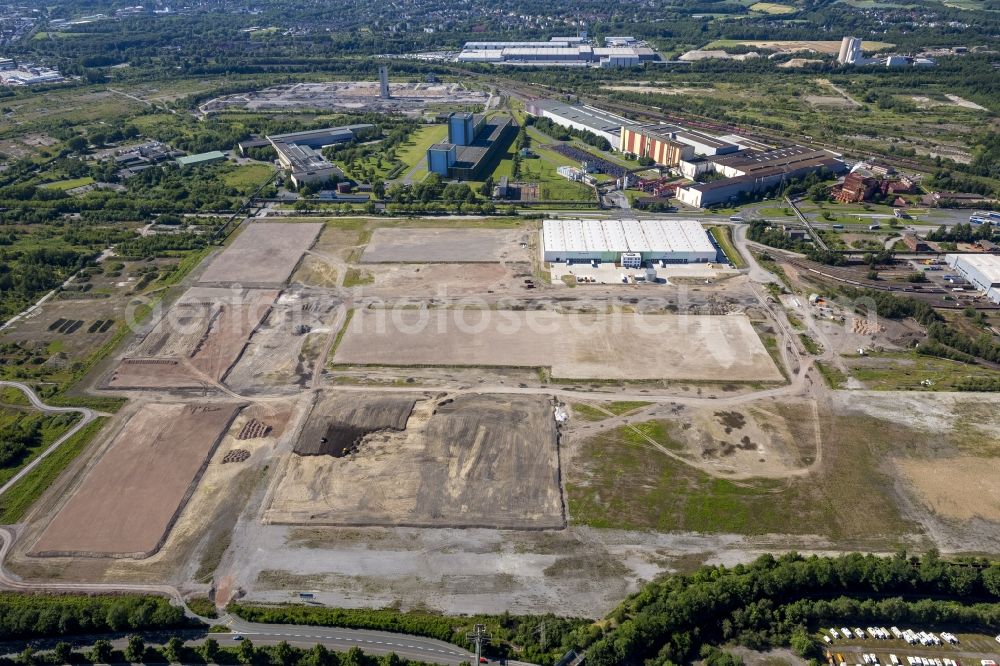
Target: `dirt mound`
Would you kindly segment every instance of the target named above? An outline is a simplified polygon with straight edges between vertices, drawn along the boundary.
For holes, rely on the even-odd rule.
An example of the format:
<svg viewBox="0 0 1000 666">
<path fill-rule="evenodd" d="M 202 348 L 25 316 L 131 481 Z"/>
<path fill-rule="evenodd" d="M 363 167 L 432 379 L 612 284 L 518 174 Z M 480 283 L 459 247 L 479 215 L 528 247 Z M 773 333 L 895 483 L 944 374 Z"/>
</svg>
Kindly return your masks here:
<svg viewBox="0 0 1000 666">
<path fill-rule="evenodd" d="M 354 452 L 365 436 L 371 433 L 387 430 L 403 431 L 415 404 L 415 399 L 399 397 L 356 400 L 351 398 L 323 399 L 314 407 L 301 436 L 295 446 L 294 452 L 300 455 L 326 455 L 342 457 Z"/>
</svg>

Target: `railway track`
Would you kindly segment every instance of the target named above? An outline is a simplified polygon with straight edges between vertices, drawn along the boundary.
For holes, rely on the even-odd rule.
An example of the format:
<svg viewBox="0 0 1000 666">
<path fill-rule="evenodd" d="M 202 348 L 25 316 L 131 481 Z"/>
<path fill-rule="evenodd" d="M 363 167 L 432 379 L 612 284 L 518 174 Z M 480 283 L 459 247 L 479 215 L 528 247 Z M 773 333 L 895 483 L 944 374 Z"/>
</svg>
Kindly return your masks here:
<svg viewBox="0 0 1000 666">
<path fill-rule="evenodd" d="M 935 308 L 956 310 L 963 309 L 970 305 L 979 310 L 1000 310 L 1000 306 L 992 303 L 960 301 L 956 300 L 944 301 L 941 297 L 947 295 L 947 291 L 936 287 L 920 288 L 887 284 L 882 282 L 868 280 L 858 277 L 856 271 L 850 269 L 823 265 L 796 257 L 781 255 L 779 261 L 793 266 L 801 271 L 860 288 L 904 294 L 922 300 L 932 300 Z"/>
<path fill-rule="evenodd" d="M 794 141 L 813 148 L 830 150 L 839 154 L 843 152 L 843 147 L 817 140 L 808 135 L 788 136 L 776 134 L 773 129 L 747 124 L 731 124 L 697 114 L 679 114 L 658 110 L 654 107 L 584 95 L 579 97 L 582 103 L 595 105 L 620 114 L 630 113 L 641 118 L 665 122 L 679 123 L 696 128 L 724 133 L 734 133 L 762 143 L 782 145 Z M 523 99 L 538 99 L 544 96 L 554 95 L 559 96 L 558 92 L 536 85 L 531 89 L 518 82 L 494 77 L 491 83 Z M 868 150 L 858 158 L 873 157 L 890 164 L 920 171 L 927 171 L 933 168 L 929 165 L 905 158 Z"/>
</svg>

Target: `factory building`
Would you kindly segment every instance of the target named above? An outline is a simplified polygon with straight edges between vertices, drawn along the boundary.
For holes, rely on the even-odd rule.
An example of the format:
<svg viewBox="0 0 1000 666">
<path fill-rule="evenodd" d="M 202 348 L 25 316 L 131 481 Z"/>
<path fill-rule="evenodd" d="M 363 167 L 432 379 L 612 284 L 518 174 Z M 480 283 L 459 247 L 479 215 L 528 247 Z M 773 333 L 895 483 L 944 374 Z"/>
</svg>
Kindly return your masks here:
<svg viewBox="0 0 1000 666">
<path fill-rule="evenodd" d="M 839 175 L 847 170 L 846 164 L 831 153 L 798 145 L 764 152 L 748 151 L 735 154 L 712 157 L 705 160 L 708 170 L 723 174 L 727 179 L 704 183 L 698 183 L 677 189 L 676 198 L 686 204 L 695 207 L 705 207 L 736 200 L 744 196 L 764 191 L 794 178 L 800 178 L 809 173 L 825 170 L 834 175 Z"/>
<path fill-rule="evenodd" d="M 717 251 L 701 224 L 693 220 L 544 220 L 542 232 L 542 260 L 549 263 L 598 261 L 603 262 L 627 263 L 629 267 L 638 267 L 644 262 L 683 263 L 711 262 L 717 260 Z"/>
<path fill-rule="evenodd" d="M 741 148 L 736 144 L 700 131 L 669 124 L 634 125 L 622 126 L 620 144 L 621 150 L 642 157 L 648 157 L 661 166 L 676 167 L 683 161 L 690 161 L 695 155 L 712 156 L 736 153 Z"/>
<path fill-rule="evenodd" d="M 280 165 L 288 172 L 294 185 L 298 187 L 305 183 L 326 181 L 334 177 L 343 177 L 343 172 L 327 160 L 315 149 L 330 145 L 349 142 L 357 138 L 367 137 L 376 133 L 377 126 L 370 124 L 353 125 L 313 130 L 270 136 L 266 137 L 277 153 Z"/>
<path fill-rule="evenodd" d="M 583 37 L 553 37 L 550 41 L 488 42 L 475 41 L 466 43 L 457 58 L 457 62 L 469 62 L 518 66 L 602 67 L 607 68 L 633 67 L 648 61 L 659 61 L 659 56 L 652 48 L 629 37 L 616 37 L 607 39 L 603 47 L 594 46 Z"/>
<path fill-rule="evenodd" d="M 556 124 L 571 129 L 588 131 L 607 140 L 616 150 L 620 145 L 622 126 L 630 122 L 625 118 L 609 112 L 588 105 L 568 104 L 549 99 L 538 100 L 526 102 L 526 110 L 530 115 L 549 119 Z"/>
<path fill-rule="evenodd" d="M 945 258 L 948 265 L 977 288 L 983 292 L 987 298 L 995 303 L 1000 303 L 1000 256 L 989 254 L 947 254 Z"/>
<path fill-rule="evenodd" d="M 483 116 L 469 113 L 451 113 L 448 117 L 448 142 L 435 144 L 428 148 L 426 157 L 428 170 L 445 178 L 461 180 L 478 180 L 487 175 L 488 169 L 499 155 L 506 151 L 517 134 L 517 127 L 511 116 L 499 115 L 487 119 Z"/>
<path fill-rule="evenodd" d="M 839 64 L 859 64 L 863 58 L 862 51 L 862 41 L 860 38 L 845 36 L 842 41 L 837 60 Z"/>
<path fill-rule="evenodd" d="M 690 159 L 694 154 L 694 148 L 675 140 L 673 134 L 669 131 L 664 131 L 660 128 L 673 128 L 668 125 L 653 125 L 641 126 L 631 125 L 621 127 L 619 145 L 622 152 L 633 154 L 640 158 L 647 157 L 651 159 L 660 166 L 673 167 L 677 166 L 681 160 Z"/>
</svg>

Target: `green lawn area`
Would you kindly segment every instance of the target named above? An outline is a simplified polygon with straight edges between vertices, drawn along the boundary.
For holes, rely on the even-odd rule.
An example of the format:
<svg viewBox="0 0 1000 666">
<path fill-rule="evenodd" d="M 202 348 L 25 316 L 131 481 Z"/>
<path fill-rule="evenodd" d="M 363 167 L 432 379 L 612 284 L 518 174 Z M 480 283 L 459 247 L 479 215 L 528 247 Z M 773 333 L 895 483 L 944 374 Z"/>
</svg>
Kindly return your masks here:
<svg viewBox="0 0 1000 666">
<path fill-rule="evenodd" d="M 107 421 L 107 417 L 101 417 L 94 420 L 68 440 L 0 498 L 0 524 L 13 524 L 19 522 L 34 503 L 56 478 L 82 451 Z"/>
<path fill-rule="evenodd" d="M 647 406 L 652 403 L 638 401 L 615 401 L 607 403 L 601 403 L 600 408 L 582 403 L 572 403 L 571 407 L 574 415 L 584 420 L 593 422 L 605 420 L 612 417 L 604 412 L 611 412 L 612 415 L 617 416 L 640 409 L 642 407 Z"/>
<path fill-rule="evenodd" d="M 539 196 L 541 200 L 552 201 L 597 202 L 593 188 L 581 183 L 571 181 L 559 175 L 555 170 L 560 166 L 580 166 L 576 161 L 542 147 L 542 142 L 553 141 L 529 127 L 529 135 L 532 139 L 531 151 L 539 157 L 522 159 L 520 173 L 518 180 L 524 182 L 537 182 L 539 186 Z M 504 175 L 511 177 L 513 152 L 507 152 L 493 173 L 494 182 Z"/>
<path fill-rule="evenodd" d="M 745 260 L 732 243 L 731 228 L 723 226 L 710 227 L 710 233 L 730 262 L 737 268 L 744 268 L 748 265 Z"/>
<path fill-rule="evenodd" d="M 568 471 L 566 483 L 570 522 L 604 528 L 749 534 L 785 533 L 826 535 L 859 543 L 892 543 L 915 527 L 903 519 L 890 495 L 891 481 L 875 462 L 879 456 L 915 436 L 915 431 L 867 417 L 821 415 L 820 427 L 827 445 L 822 469 L 809 477 L 785 479 L 752 478 L 737 481 L 714 477 L 650 445 L 647 440 L 626 426 L 592 438 L 583 444 L 577 459 L 577 470 Z M 688 456 L 684 446 L 674 438 L 682 424 L 671 421 L 653 421 L 637 425 L 641 432 L 669 450 Z"/>
<path fill-rule="evenodd" d="M 408 141 L 397 150 L 398 159 L 412 168 L 425 159 L 427 150 L 431 145 L 448 140 L 447 126 L 443 124 L 439 124 L 421 127 L 412 133 Z"/>
<path fill-rule="evenodd" d="M 79 178 L 62 180 L 40 185 L 41 188 L 46 189 L 56 189 L 64 191 L 92 184 L 96 181 L 91 177 L 88 176 Z"/>
<path fill-rule="evenodd" d="M 909 390 L 942 391 L 956 390 L 965 382 L 971 380 L 985 380 L 1000 381 L 1000 372 L 989 368 L 916 353 L 917 352 L 879 352 L 867 354 L 863 357 L 851 355 L 847 357 L 847 363 L 854 378 L 864 383 L 867 388 L 874 390 Z M 930 386 L 920 384 L 925 380 L 930 381 Z"/>
<path fill-rule="evenodd" d="M 227 186 L 237 188 L 241 193 L 248 194 L 254 190 L 271 176 L 274 174 L 274 167 L 263 164 L 246 165 L 234 166 L 226 173 L 221 176 L 222 180 Z"/>
</svg>

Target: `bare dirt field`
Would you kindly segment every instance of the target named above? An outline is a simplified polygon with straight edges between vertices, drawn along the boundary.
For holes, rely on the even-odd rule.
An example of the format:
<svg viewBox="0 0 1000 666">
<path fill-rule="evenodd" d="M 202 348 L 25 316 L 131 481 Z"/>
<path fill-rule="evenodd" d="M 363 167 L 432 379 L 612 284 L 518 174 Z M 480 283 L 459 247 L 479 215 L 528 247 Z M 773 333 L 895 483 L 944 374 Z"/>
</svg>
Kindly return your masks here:
<svg viewBox="0 0 1000 666">
<path fill-rule="evenodd" d="M 482 366 L 551 367 L 553 377 L 608 379 L 708 379 L 735 381 L 779 381 L 783 378 L 745 315 L 700 315 L 566 314 L 544 311 L 472 310 L 396 310 L 357 310 L 333 357 L 334 363 L 382 366 Z"/>
<path fill-rule="evenodd" d="M 803 98 L 806 102 L 814 106 L 835 108 L 842 109 L 854 108 L 855 105 L 849 100 L 839 96 L 806 95 Z"/>
<path fill-rule="evenodd" d="M 561 528 L 563 520 L 555 426 L 552 404 L 546 399 L 526 396 L 466 395 L 453 399 L 431 398 L 418 401 L 402 432 L 386 429 L 363 436 L 355 452 L 343 456 L 290 454 L 277 479 L 265 517 L 265 522 L 322 525 L 368 525 L 490 527 L 505 529 Z M 332 394 L 324 399 L 309 418 L 303 437 L 315 439 L 314 415 L 320 411 L 320 430 L 325 431 L 330 423 L 324 412 L 333 404 L 340 413 L 367 420 L 365 429 L 394 427 L 412 398 L 397 398 L 387 407 L 383 400 L 371 408 L 364 396 Z"/>
<path fill-rule="evenodd" d="M 445 294 L 451 297 L 482 293 L 490 290 L 497 292 L 509 290 L 514 281 L 521 282 L 515 275 L 531 276 L 531 266 L 526 262 L 522 264 L 501 265 L 497 263 L 457 264 L 398 264 L 384 265 L 373 271 L 373 283 L 366 289 L 366 293 L 379 294 L 404 294 L 408 296 L 424 295 L 434 297 Z"/>
<path fill-rule="evenodd" d="M 323 227 L 322 223 L 273 223 L 255 222 L 248 225 L 230 246 L 211 261 L 199 278 L 200 284 L 219 285 L 235 285 L 262 288 L 283 286 L 298 264 L 304 252 L 310 248 Z"/>
<path fill-rule="evenodd" d="M 239 356 L 248 338 L 270 311 L 278 292 L 273 290 L 248 290 L 196 287 L 188 290 L 142 340 L 131 350 L 108 378 L 106 384 L 108 388 L 180 387 L 197 386 L 222 379 Z"/>
<path fill-rule="evenodd" d="M 236 415 L 240 406 L 232 404 L 195 405 L 175 404 L 149 404 L 133 417 L 104 453 L 85 474 L 82 481 L 46 528 L 30 553 L 35 556 L 147 557 L 159 548 L 197 483 L 209 456 Z"/>
<path fill-rule="evenodd" d="M 527 245 L 529 232 L 521 230 L 438 228 L 405 229 L 401 228 L 380 228 L 375 230 L 361 259 L 361 263 L 475 263 L 509 261 L 527 261 L 527 252 L 520 244 Z"/>
<path fill-rule="evenodd" d="M 903 472 L 922 500 L 932 511 L 945 518 L 967 521 L 976 518 L 1000 523 L 1000 486 L 996 482 L 996 469 L 999 461 L 995 458 L 960 457 L 951 459 L 922 460 L 912 459 L 896 459 L 896 464 Z"/>
</svg>

